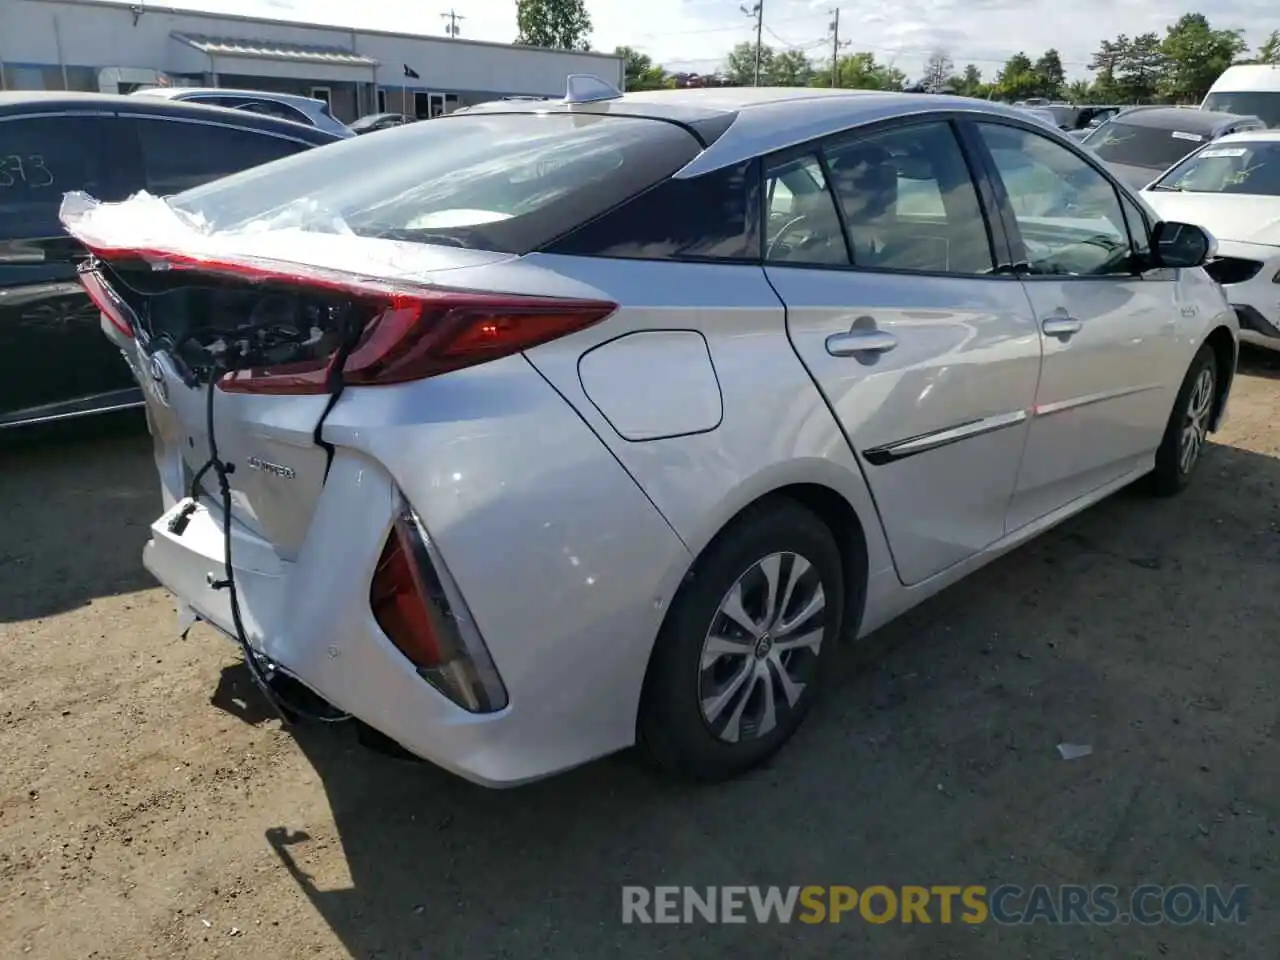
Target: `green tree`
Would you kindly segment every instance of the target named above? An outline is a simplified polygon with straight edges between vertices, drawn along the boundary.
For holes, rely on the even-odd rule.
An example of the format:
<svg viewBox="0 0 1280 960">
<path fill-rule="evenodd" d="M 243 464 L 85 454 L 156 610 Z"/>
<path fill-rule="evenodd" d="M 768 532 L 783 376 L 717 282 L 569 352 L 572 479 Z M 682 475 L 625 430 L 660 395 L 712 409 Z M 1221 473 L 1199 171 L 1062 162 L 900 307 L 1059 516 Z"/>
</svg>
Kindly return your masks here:
<svg viewBox="0 0 1280 960">
<path fill-rule="evenodd" d="M 615 54 L 623 58 L 625 67 L 625 89 L 630 91 L 653 90 L 673 86 L 673 82 L 664 69 L 654 64 L 649 56 L 628 46 L 622 46 L 615 49 Z"/>
<path fill-rule="evenodd" d="M 1059 97 L 1065 82 L 1065 73 L 1059 52 L 1051 47 L 1034 64 L 1033 71 L 1040 83 L 1040 95 L 1048 98 L 1055 99 Z"/>
<path fill-rule="evenodd" d="M 1040 87 L 1040 81 L 1034 70 L 1032 62 L 1022 51 L 1008 59 L 996 78 L 995 91 L 1002 99 L 1015 100 L 1037 95 Z"/>
<path fill-rule="evenodd" d="M 516 0 L 518 34 L 515 43 L 525 45 L 570 50 L 589 50 L 589 41 L 592 25 L 584 0 Z"/>
<path fill-rule="evenodd" d="M 892 90 L 901 90 L 906 80 L 905 74 L 891 66 L 878 63 L 873 53 L 867 52 L 859 52 L 840 57 L 838 63 L 837 86 L 847 89 Z M 811 82 L 812 86 L 827 87 L 831 86 L 831 68 L 827 66 L 816 72 Z"/>
<path fill-rule="evenodd" d="M 1211 27 L 1207 18 L 1200 14 L 1185 14 L 1173 25 L 1168 27 L 1160 48 L 1164 62 L 1164 73 L 1161 84 L 1162 93 L 1171 99 L 1179 101 L 1201 101 L 1214 81 L 1248 46 L 1236 30 L 1216 30 Z"/>
<path fill-rule="evenodd" d="M 1128 49 L 1130 41 L 1127 36 L 1122 34 L 1115 39 L 1102 41 L 1099 49 L 1091 59 L 1088 69 L 1096 73 L 1096 79 L 1093 85 L 1093 92 L 1098 102 L 1114 101 L 1121 98 L 1117 78 L 1117 72 L 1121 65 Z"/>
<path fill-rule="evenodd" d="M 724 74 L 733 86 L 750 86 L 754 84 L 756 57 L 756 45 L 752 42 L 743 42 L 736 45 L 728 55 Z M 760 68 L 761 83 L 765 84 L 769 76 L 775 54 L 771 47 L 763 44 L 760 51 Z"/>
<path fill-rule="evenodd" d="M 762 84 L 772 86 L 808 86 L 814 77 L 814 69 L 804 52 L 797 50 L 789 50 L 773 55 L 767 72 L 762 69 Z M 754 61 L 752 67 L 754 72 Z"/>
<path fill-rule="evenodd" d="M 1081 104 L 1096 102 L 1096 94 L 1093 86 L 1089 81 L 1081 79 L 1071 82 L 1065 89 L 1066 96 L 1072 103 Z"/>
<path fill-rule="evenodd" d="M 986 97 L 989 91 L 988 85 L 983 82 L 981 70 L 975 64 L 967 64 L 961 74 L 951 79 L 950 83 L 959 95 L 971 97 Z"/>
<path fill-rule="evenodd" d="M 1256 57 L 1256 62 L 1263 64 L 1280 64 L 1280 30 L 1273 30 L 1266 41 L 1259 47 Z"/>
<path fill-rule="evenodd" d="M 1116 82 L 1121 95 L 1126 99 L 1137 102 L 1150 102 L 1156 99 L 1159 85 L 1165 73 L 1167 62 L 1160 37 L 1154 31 L 1134 37 L 1128 41 L 1116 69 Z"/>
</svg>

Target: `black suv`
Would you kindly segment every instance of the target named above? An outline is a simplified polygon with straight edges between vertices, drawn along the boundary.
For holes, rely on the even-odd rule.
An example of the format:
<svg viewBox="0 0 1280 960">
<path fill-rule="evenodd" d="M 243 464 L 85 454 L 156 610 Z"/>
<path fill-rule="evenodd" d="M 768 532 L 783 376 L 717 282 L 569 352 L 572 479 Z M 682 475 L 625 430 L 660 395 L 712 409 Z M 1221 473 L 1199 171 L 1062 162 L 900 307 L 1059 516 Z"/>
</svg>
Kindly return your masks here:
<svg viewBox="0 0 1280 960">
<path fill-rule="evenodd" d="M 143 405 L 142 395 L 127 363 L 100 328 L 100 315 L 77 282 L 76 266 L 85 251 L 62 230 L 58 215 L 62 196 L 79 189 L 103 201 L 121 200 L 142 189 L 163 197 L 246 168 L 342 139 L 316 128 L 242 111 L 148 98 L 55 92 L 0 92 L 0 429 Z"/>
</svg>

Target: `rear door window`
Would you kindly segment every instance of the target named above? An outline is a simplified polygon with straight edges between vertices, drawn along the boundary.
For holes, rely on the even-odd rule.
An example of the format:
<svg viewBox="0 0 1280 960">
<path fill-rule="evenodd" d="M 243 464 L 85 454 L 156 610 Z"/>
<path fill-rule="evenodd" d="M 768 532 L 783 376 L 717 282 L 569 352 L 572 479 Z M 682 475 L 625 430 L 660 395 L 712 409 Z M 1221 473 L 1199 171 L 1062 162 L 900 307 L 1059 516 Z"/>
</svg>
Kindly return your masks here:
<svg viewBox="0 0 1280 960">
<path fill-rule="evenodd" d="M 678 126 L 655 120 L 569 113 L 517 114 L 458 114 L 390 129 L 374 137 L 356 137 L 191 191 L 170 201 L 180 209 L 200 214 L 217 230 L 236 230 L 267 220 L 288 228 L 319 232 L 348 232 L 363 236 L 524 254 L 564 235 L 671 176 L 699 152 L 698 140 Z"/>
<path fill-rule="evenodd" d="M 294 122 L 313 126 L 312 119 L 300 111 L 283 103 L 275 101 L 255 99 L 242 99 L 227 103 L 233 108 L 256 114 L 269 116 Z"/>
<path fill-rule="evenodd" d="M 989 274 L 994 263 L 983 213 L 969 167 L 950 123 L 943 121 L 910 124 L 839 140 L 823 149 L 838 203 L 842 210 L 854 265 L 862 267 L 950 274 Z"/>
<path fill-rule="evenodd" d="M 64 116 L 20 117 L 0 121 L 0 238 L 54 236 L 62 233 L 58 213 L 63 194 L 68 191 L 82 190 L 99 197 L 112 194 L 113 178 L 110 160 L 104 154 L 106 128 L 110 121 L 102 117 L 68 115 Z"/>
<path fill-rule="evenodd" d="M 166 119 L 138 118 L 136 122 L 145 171 L 146 189 L 157 196 L 168 196 L 228 175 L 306 150 L 308 144 L 266 133 L 208 123 Z"/>
</svg>

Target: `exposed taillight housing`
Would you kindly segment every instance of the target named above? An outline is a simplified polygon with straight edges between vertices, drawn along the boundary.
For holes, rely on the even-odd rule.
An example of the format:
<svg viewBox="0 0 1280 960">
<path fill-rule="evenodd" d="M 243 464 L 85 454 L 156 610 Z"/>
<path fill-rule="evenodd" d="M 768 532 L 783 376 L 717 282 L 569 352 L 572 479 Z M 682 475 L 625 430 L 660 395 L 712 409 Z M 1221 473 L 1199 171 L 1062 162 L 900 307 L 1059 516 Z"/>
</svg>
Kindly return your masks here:
<svg viewBox="0 0 1280 960">
<path fill-rule="evenodd" d="M 367 317 L 351 350 L 302 362 L 232 371 L 219 379 L 219 388 L 227 392 L 269 394 L 324 394 L 332 391 L 336 376 L 346 385 L 379 386 L 418 380 L 514 354 L 599 323 L 617 310 L 616 302 L 532 296 L 463 290 L 381 279 L 302 264 L 268 263 L 198 257 L 171 251 L 111 247 L 93 249 L 94 255 L 107 260 L 139 260 L 159 269 L 184 271 L 349 296 Z M 89 295 L 128 310 L 127 304 L 97 275 Z M 119 309 L 107 315 L 118 325 Z"/>
<path fill-rule="evenodd" d="M 84 264 L 79 269 L 79 279 L 90 299 L 116 330 L 127 337 L 133 338 L 132 319 L 132 310 L 105 280 L 99 271 L 91 264 Z"/>
<path fill-rule="evenodd" d="M 474 713 L 489 713 L 504 709 L 508 701 L 506 690 L 462 595 L 420 520 L 404 498 L 398 497 L 394 521 L 374 574 L 370 592 L 370 603 L 374 618 L 388 639 L 415 668 L 421 677 L 458 705 Z"/>
<path fill-rule="evenodd" d="M 225 376 L 218 385 L 225 391 L 244 393 L 327 393 L 333 374 L 340 373 L 343 384 L 353 386 L 381 386 L 419 380 L 511 355 L 591 326 L 615 312 L 616 303 L 568 300 L 444 290 L 426 290 L 410 295 L 400 295 L 370 304 L 372 316 L 338 370 L 335 358 L 300 369 L 294 366 L 236 371 Z"/>
</svg>

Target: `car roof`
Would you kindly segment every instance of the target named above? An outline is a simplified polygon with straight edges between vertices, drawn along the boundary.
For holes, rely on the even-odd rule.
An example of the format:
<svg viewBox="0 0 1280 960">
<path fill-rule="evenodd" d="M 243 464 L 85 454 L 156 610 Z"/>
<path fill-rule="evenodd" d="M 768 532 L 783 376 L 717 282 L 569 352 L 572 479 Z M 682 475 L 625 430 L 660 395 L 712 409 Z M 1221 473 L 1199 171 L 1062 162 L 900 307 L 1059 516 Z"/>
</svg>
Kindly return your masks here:
<svg viewBox="0 0 1280 960">
<path fill-rule="evenodd" d="M 304 124 L 240 110 L 155 97 L 146 98 L 123 95 L 61 91 L 15 91 L 0 93 L 0 117 L 29 113 L 44 113 L 58 111 L 95 111 L 175 118 L 198 119 L 262 131 L 318 144 L 333 142 L 342 138 L 332 133 Z"/>
<path fill-rule="evenodd" d="M 1131 108 L 1114 118 L 1115 121 L 1134 126 L 1176 130 L 1189 133 L 1211 134 L 1222 127 L 1246 119 L 1257 119 L 1225 112 L 1201 110 L 1196 108 L 1157 106 Z"/>
<path fill-rule="evenodd" d="M 479 114 L 526 113 L 581 113 L 657 119 L 682 124 L 702 136 L 707 146 L 677 177 L 694 176 L 856 126 L 897 117 L 943 112 L 968 112 L 1005 118 L 1041 127 L 1045 126 L 1028 116 L 1025 108 L 952 95 L 799 87 L 669 89 L 628 93 L 616 98 L 582 103 L 559 101 L 489 101 L 436 119 L 434 123 Z"/>
<path fill-rule="evenodd" d="M 323 105 L 323 100 L 302 95 L 269 91 L 215 87 L 150 87 L 134 91 L 131 95 L 136 96 L 144 95 L 153 97 L 174 98 L 191 95 L 230 96 L 251 96 L 269 100 L 312 105 Z"/>
<path fill-rule="evenodd" d="M 1270 142 L 1280 142 L 1280 129 L 1261 128 L 1232 133 L 1217 139 L 1214 143 L 1249 141 Z"/>
</svg>

